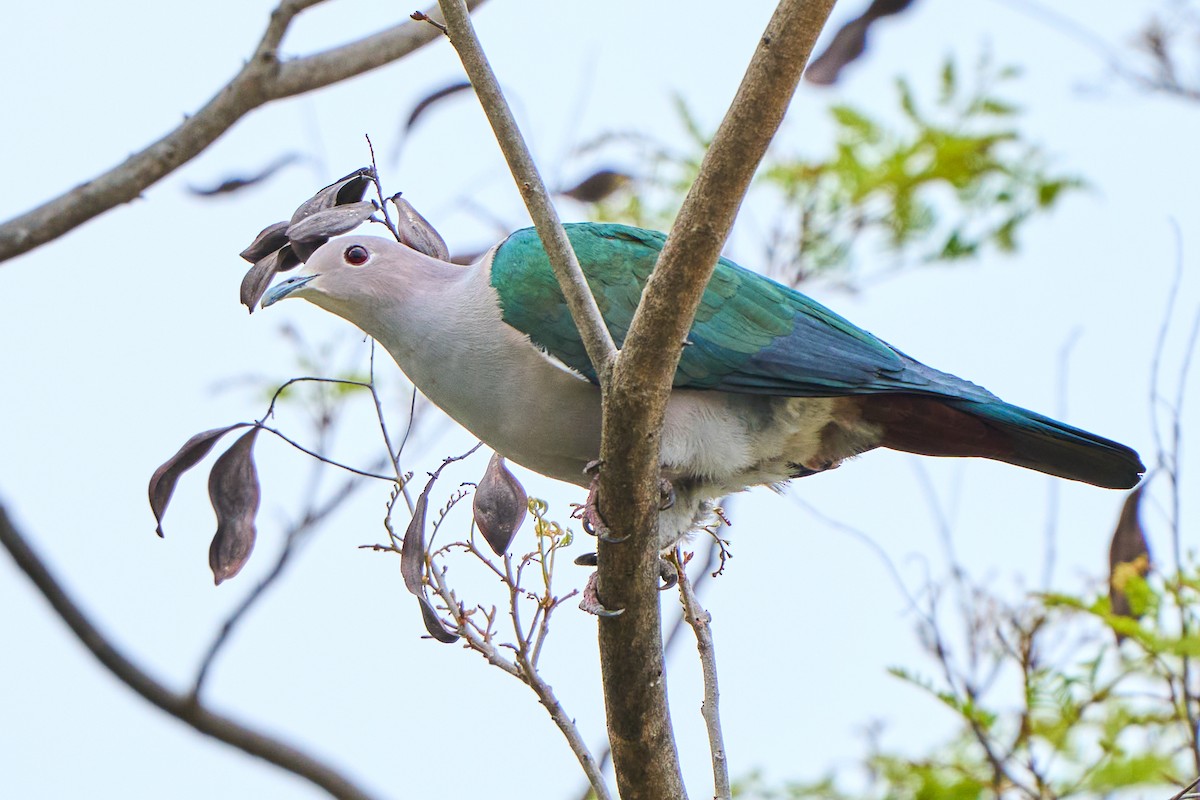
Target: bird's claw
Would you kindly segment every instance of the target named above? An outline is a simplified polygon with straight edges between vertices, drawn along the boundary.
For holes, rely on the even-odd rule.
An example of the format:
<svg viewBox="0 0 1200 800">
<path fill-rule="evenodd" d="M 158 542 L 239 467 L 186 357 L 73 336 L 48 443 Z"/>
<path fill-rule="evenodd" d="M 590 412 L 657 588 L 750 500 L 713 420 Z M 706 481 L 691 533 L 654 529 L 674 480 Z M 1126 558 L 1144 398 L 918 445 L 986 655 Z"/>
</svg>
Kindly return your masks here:
<svg viewBox="0 0 1200 800">
<path fill-rule="evenodd" d="M 608 618 L 619 616 L 624 613 L 624 609 L 607 609 L 600 600 L 598 594 L 598 573 L 593 572 L 589 577 L 582 593 L 582 598 L 579 604 L 581 610 L 599 617 Z M 576 564 L 587 555 L 585 555 L 576 560 Z M 593 557 L 593 562 L 595 554 L 586 554 Z"/>
<path fill-rule="evenodd" d="M 593 476 L 589 486 L 588 494 L 584 504 L 577 506 L 571 517 L 579 519 L 585 532 L 605 542 L 615 544 L 626 541 L 628 536 L 613 536 L 599 511 L 598 502 L 599 470 L 602 464 L 598 459 L 587 463 L 584 472 Z"/>
<path fill-rule="evenodd" d="M 676 501 L 676 493 L 673 484 L 666 477 L 660 477 L 659 482 L 659 489 L 660 495 L 659 510 L 664 511 L 673 507 Z"/>
<path fill-rule="evenodd" d="M 669 561 L 660 557 L 658 566 L 659 572 L 659 576 L 664 583 L 658 587 L 660 591 L 666 591 L 676 586 L 679 581 L 679 572 L 675 565 Z"/>
</svg>

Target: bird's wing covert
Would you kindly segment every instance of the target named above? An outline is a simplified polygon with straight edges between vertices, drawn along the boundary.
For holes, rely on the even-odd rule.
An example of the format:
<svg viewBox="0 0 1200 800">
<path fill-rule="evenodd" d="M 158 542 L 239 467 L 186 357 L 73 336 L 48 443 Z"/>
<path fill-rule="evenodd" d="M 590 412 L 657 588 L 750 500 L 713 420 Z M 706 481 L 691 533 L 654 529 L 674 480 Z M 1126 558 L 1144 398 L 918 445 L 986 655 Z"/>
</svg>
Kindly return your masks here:
<svg viewBox="0 0 1200 800">
<path fill-rule="evenodd" d="M 826 396 L 903 391 L 986 400 L 993 396 L 973 384 L 921 365 L 803 294 L 721 258 L 703 296 L 674 378 L 675 387 L 785 396 Z M 491 282 L 499 295 L 504 322 L 529 336 L 535 345 L 595 383 L 596 377 L 539 238 L 532 228 L 513 233 L 497 250 L 491 265 Z M 643 289 L 666 239 L 665 234 L 616 224 L 581 223 L 564 226 L 607 325 L 619 348 L 623 342 Z"/>
</svg>

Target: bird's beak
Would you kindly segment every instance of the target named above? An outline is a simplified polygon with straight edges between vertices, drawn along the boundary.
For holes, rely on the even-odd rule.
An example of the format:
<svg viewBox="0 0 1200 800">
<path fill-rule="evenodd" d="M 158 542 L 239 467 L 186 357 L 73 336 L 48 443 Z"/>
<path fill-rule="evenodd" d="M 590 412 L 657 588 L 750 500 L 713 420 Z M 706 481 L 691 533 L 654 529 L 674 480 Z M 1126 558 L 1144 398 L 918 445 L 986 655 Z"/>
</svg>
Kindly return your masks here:
<svg viewBox="0 0 1200 800">
<path fill-rule="evenodd" d="M 290 277 L 276 285 L 267 292 L 261 303 L 261 308 L 265 308 L 289 296 L 305 286 L 320 275 L 318 274 L 309 274 Z"/>
</svg>

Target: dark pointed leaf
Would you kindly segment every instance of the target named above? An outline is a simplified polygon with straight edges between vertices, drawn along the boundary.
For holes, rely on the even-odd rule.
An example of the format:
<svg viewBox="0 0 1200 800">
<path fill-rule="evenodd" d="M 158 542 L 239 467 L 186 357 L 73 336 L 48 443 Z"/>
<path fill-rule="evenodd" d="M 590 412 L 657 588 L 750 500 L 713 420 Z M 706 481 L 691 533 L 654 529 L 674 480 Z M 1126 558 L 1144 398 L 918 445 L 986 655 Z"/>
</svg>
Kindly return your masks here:
<svg viewBox="0 0 1200 800">
<path fill-rule="evenodd" d="M 632 180 L 632 176 L 615 170 L 603 169 L 590 175 L 575 186 L 559 193 L 583 203 L 597 203 L 629 184 Z"/>
<path fill-rule="evenodd" d="M 508 549 L 528 510 L 528 497 L 521 484 L 505 465 L 503 457 L 494 453 L 482 478 L 479 482 L 473 500 L 473 514 L 477 526 L 489 545 L 497 555 L 503 555 Z"/>
<path fill-rule="evenodd" d="M 412 249 L 443 261 L 450 261 L 449 252 L 444 240 L 432 225 L 406 200 L 398 194 L 390 198 L 398 213 L 397 228 L 401 242 Z"/>
<path fill-rule="evenodd" d="M 418 499 L 415 505 L 412 517 L 405 534 L 401 555 L 401 572 L 406 588 L 414 595 L 421 596 L 423 592 L 422 584 L 424 567 L 425 534 L 425 525 L 429 494 L 436 479 L 431 477 Z"/>
<path fill-rule="evenodd" d="M 264 228 L 247 248 L 240 253 L 240 257 L 251 263 L 256 263 L 266 256 L 287 244 L 288 240 L 286 231 L 290 224 L 285 221 L 281 221 Z"/>
<path fill-rule="evenodd" d="M 1133 608 L 1125 589 L 1128 582 L 1134 575 L 1144 577 L 1149 573 L 1151 566 L 1150 554 L 1140 519 L 1140 505 L 1144 487 L 1139 487 L 1129 494 L 1124 505 L 1111 541 L 1109 554 L 1110 570 L 1109 592 L 1112 612 L 1117 615 L 1133 618 L 1141 617 L 1141 613 Z"/>
<path fill-rule="evenodd" d="M 299 160 L 301 155 L 294 153 L 289 153 L 277 159 L 261 170 L 249 175 L 232 177 L 211 188 L 189 187 L 190 192 L 199 196 L 212 196 L 231 193 L 264 181 L 286 166 Z"/>
<path fill-rule="evenodd" d="M 294 225 L 312 214 L 338 206 L 359 202 L 375 176 L 370 166 L 360 169 L 325 187 L 298 207 L 289 221 L 289 226 Z"/>
<path fill-rule="evenodd" d="M 447 628 L 443 623 L 433 606 L 423 594 L 418 596 L 423 622 L 430 635 L 439 642 L 450 644 L 458 640 L 459 636 Z"/>
<path fill-rule="evenodd" d="M 424 115 L 432 106 L 445 99 L 459 93 L 472 88 L 470 81 L 462 81 L 439 89 L 427 95 L 419 101 L 410 114 L 403 127 L 403 132 L 408 132 L 420 117 Z"/>
<path fill-rule="evenodd" d="M 808 82 L 819 85 L 832 85 L 837 81 L 842 69 L 865 52 L 867 31 L 870 23 L 863 18 L 859 17 L 847 23 L 839 29 L 826 49 L 816 58 L 810 62 L 805 71 L 804 78 Z"/>
<path fill-rule="evenodd" d="M 257 261 L 244 277 L 240 289 L 240 299 L 252 314 L 258 302 L 269 286 L 275 274 L 294 268 L 301 262 L 290 245 L 286 245 Z"/>
<path fill-rule="evenodd" d="M 199 462 L 223 435 L 233 429 L 245 426 L 245 422 L 202 432 L 192 437 L 169 459 L 156 469 L 150 480 L 148 490 L 150 506 L 158 524 L 156 530 L 158 536 L 163 537 L 162 520 L 178 481 L 182 474 Z"/>
<path fill-rule="evenodd" d="M 913 0 L 874 0 L 863 14 L 845 24 L 836 34 L 825 50 L 808 65 L 804 77 L 808 82 L 820 85 L 830 85 L 836 82 L 842 69 L 848 64 L 861 56 L 865 50 L 868 32 L 872 24 L 880 18 L 899 13 L 909 7 Z"/>
<path fill-rule="evenodd" d="M 313 213 L 288 227 L 286 235 L 293 245 L 315 241 L 323 243 L 330 237 L 340 235 L 356 228 L 373 214 L 377 207 L 373 201 L 363 200 L 354 203 L 339 205 Z"/>
<path fill-rule="evenodd" d="M 245 564 L 253 548 L 256 532 L 254 521 L 260 503 L 260 491 L 256 468 L 253 459 L 253 444 L 260 428 L 254 427 L 235 442 L 215 463 L 209 476 L 209 493 L 219 526 L 210 546 L 209 561 L 217 585 L 237 574 Z"/>
</svg>

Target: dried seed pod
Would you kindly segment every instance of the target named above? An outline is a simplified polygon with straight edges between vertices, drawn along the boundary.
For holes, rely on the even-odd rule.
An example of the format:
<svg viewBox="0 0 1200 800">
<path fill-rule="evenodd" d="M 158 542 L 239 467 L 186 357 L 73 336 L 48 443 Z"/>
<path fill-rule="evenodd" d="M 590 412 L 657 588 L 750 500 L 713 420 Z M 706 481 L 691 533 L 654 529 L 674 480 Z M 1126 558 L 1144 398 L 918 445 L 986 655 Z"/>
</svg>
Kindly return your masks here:
<svg viewBox="0 0 1200 800">
<path fill-rule="evenodd" d="M 407 133 L 424 113 L 444 99 L 473 88 L 469 81 L 459 81 L 430 93 L 423 97 L 412 110 L 403 127 L 403 132 Z"/>
<path fill-rule="evenodd" d="M 256 263 L 269 254 L 287 244 L 288 240 L 286 231 L 289 226 L 289 222 L 281 221 L 268 226 L 261 231 L 250 245 L 240 253 L 240 257 L 249 262 Z"/>
<path fill-rule="evenodd" d="M 390 198 L 398 213 L 397 229 L 401 242 L 412 249 L 443 261 L 450 261 L 450 255 L 444 240 L 432 225 L 406 200 L 398 194 Z"/>
<path fill-rule="evenodd" d="M 405 534 L 401 555 L 401 572 L 406 588 L 414 595 L 421 596 L 423 591 L 422 587 L 424 564 L 424 555 L 425 547 L 424 538 L 426 515 L 429 494 L 436 479 L 431 477 L 415 504 L 413 514 Z"/>
<path fill-rule="evenodd" d="M 256 536 L 255 517 L 260 503 L 260 491 L 256 468 L 253 459 L 253 444 L 260 428 L 254 427 L 235 442 L 215 463 L 209 476 L 209 494 L 219 525 L 210 547 L 209 562 L 217 585 L 237 574 L 245 564 L 252 550 Z"/>
<path fill-rule="evenodd" d="M 156 469 L 150 480 L 148 488 L 149 502 L 157 523 L 156 531 L 159 537 L 163 537 L 162 520 L 178 481 L 182 474 L 199 462 L 224 434 L 237 427 L 243 427 L 245 422 L 202 432 L 192 437 L 169 459 Z"/>
<path fill-rule="evenodd" d="M 332 208 L 339 205 L 345 205 L 361 201 L 366 189 L 374 181 L 374 172 L 370 167 L 362 168 L 323 188 L 297 208 L 289 221 L 289 226 L 294 225 L 312 214 Z"/>
<path fill-rule="evenodd" d="M 1114 614 L 1137 619 L 1142 614 L 1133 608 L 1124 588 L 1134 575 L 1145 577 L 1151 569 L 1150 554 L 1140 519 L 1140 504 L 1144 491 L 1140 487 L 1130 493 L 1123 507 L 1111 541 L 1109 554 L 1110 570 L 1109 588 L 1111 609 Z M 1118 634 L 1118 640 L 1124 637 Z"/>
<path fill-rule="evenodd" d="M 508 549 L 528 510 L 528 497 L 521 484 L 505 465 L 503 457 L 493 454 L 483 477 L 479 482 L 473 500 L 473 514 L 477 526 L 493 551 L 498 555 L 503 555 Z"/>
<path fill-rule="evenodd" d="M 256 305 L 269 286 L 275 274 L 291 269 L 301 263 L 294 251 L 292 245 L 286 245 L 258 260 L 243 278 L 240 289 L 240 300 L 253 313 Z"/>
<path fill-rule="evenodd" d="M 313 242 L 324 243 L 328 238 L 350 231 L 372 216 L 377 207 L 373 201 L 364 200 L 344 205 L 340 205 L 312 213 L 287 228 L 286 235 L 294 247 L 298 244 Z M 302 256 L 306 261 L 307 256 Z"/>
<path fill-rule="evenodd" d="M 608 169 L 601 169 L 585 178 L 572 188 L 561 191 L 562 195 L 583 203 L 597 203 L 629 184 L 632 180 L 632 176 L 622 172 Z"/>
<path fill-rule="evenodd" d="M 425 596 L 418 595 L 423 622 L 426 629 L 433 638 L 440 642 L 449 644 L 458 640 L 459 636 L 446 627 L 431 604 Z"/>
</svg>

